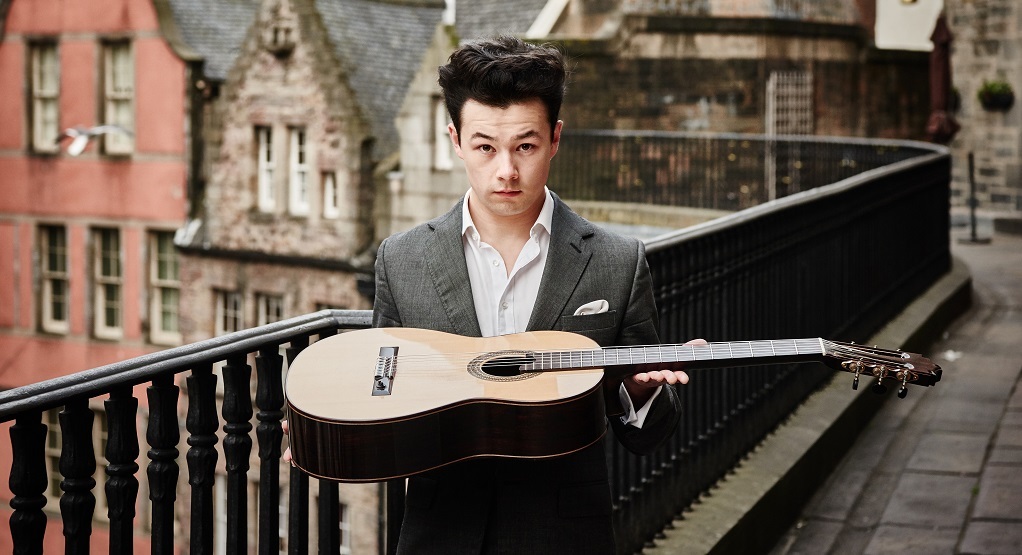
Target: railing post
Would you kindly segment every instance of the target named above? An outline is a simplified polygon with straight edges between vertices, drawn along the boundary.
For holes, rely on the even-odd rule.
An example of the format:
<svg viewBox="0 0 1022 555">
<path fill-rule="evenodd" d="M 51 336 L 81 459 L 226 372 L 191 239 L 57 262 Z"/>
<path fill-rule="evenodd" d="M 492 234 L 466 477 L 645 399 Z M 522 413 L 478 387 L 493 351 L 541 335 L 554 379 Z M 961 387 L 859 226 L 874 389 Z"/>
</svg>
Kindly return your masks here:
<svg viewBox="0 0 1022 555">
<path fill-rule="evenodd" d="M 45 492 L 47 485 L 47 477 L 45 461 L 45 444 L 48 428 L 41 422 L 41 412 L 30 412 L 19 415 L 15 423 L 10 429 L 13 459 L 9 481 L 9 486 L 14 496 L 9 503 L 13 511 L 9 521 L 15 555 L 41 555 L 43 551 L 43 542 L 47 519 L 43 511 L 46 504 Z"/>
<path fill-rule="evenodd" d="M 133 552 L 133 523 L 139 487 L 139 483 L 135 475 L 139 468 L 137 459 L 140 452 L 137 431 L 137 418 L 138 400 L 133 397 L 131 385 L 125 385 L 112 391 L 108 400 L 104 402 L 108 425 L 108 437 L 105 454 L 108 462 L 107 471 L 107 482 L 105 487 L 110 525 L 110 546 L 108 551 L 112 554 L 129 553 Z"/>
<path fill-rule="evenodd" d="M 229 359 L 223 370 L 224 384 L 224 394 L 222 412 L 225 423 L 223 427 L 225 434 L 223 445 L 227 474 L 227 554 L 232 555 L 243 555 L 248 553 L 248 524 L 247 513 L 249 501 L 247 495 L 247 473 L 250 467 L 249 460 L 252 448 L 250 433 L 253 427 L 251 423 L 253 412 L 251 397 L 251 368 L 246 361 L 246 355 L 238 355 Z"/>
<path fill-rule="evenodd" d="M 292 465 L 289 476 L 288 547 L 288 555 L 305 555 L 308 551 L 308 538 L 309 480 L 308 476 Z M 286 350 L 286 354 L 289 367 L 300 352 L 309 345 L 309 336 L 294 338 Z M 281 394 L 281 404 L 283 404 L 283 394 Z"/>
<path fill-rule="evenodd" d="M 214 545 L 214 522 L 213 491 L 216 463 L 218 456 L 216 449 L 218 420 L 216 410 L 216 387 L 217 377 L 212 371 L 212 365 L 207 363 L 193 369 L 191 376 L 186 378 L 188 393 L 188 406 L 186 424 L 189 435 L 187 442 L 190 446 L 186 458 L 189 470 L 189 484 L 191 488 L 190 548 L 193 555 L 213 554 Z"/>
<path fill-rule="evenodd" d="M 273 345 L 260 350 L 256 358 L 257 380 L 256 405 L 259 409 L 255 416 L 259 422 L 256 431 L 259 448 L 260 470 L 258 536 L 257 554 L 262 555 L 278 554 L 277 540 L 279 528 L 279 464 L 283 434 L 280 422 L 284 414 L 282 410 L 284 399 L 282 381 L 282 358 L 279 354 L 277 345 Z"/>
<path fill-rule="evenodd" d="M 149 445 L 148 457 L 150 461 L 147 470 L 150 491 L 149 497 L 152 502 L 152 551 L 154 555 L 174 555 L 174 508 L 179 470 L 177 460 L 179 453 L 177 446 L 180 440 L 179 423 L 177 411 L 179 388 L 174 382 L 175 374 L 168 373 L 153 380 L 152 385 L 147 388 L 147 395 L 149 407 L 149 418 L 146 437 Z"/>
<path fill-rule="evenodd" d="M 66 554 L 89 553 L 89 547 L 96 501 L 92 491 L 96 484 L 94 477 L 96 469 L 96 462 L 93 444 L 93 427 L 94 415 L 88 404 L 90 399 L 82 397 L 70 400 L 59 414 L 59 421 L 63 439 L 59 466 L 63 479 L 60 484 L 63 493 L 60 500 L 60 510 L 62 519 Z"/>
</svg>

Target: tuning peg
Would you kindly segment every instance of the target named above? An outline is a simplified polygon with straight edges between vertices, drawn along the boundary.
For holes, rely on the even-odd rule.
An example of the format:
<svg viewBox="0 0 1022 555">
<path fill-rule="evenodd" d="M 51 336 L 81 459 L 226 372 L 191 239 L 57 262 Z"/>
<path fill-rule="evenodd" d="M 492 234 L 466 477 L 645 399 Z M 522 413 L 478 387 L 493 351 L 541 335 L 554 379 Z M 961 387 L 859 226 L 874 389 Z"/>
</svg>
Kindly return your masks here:
<svg viewBox="0 0 1022 555">
<path fill-rule="evenodd" d="M 907 395 L 907 383 L 909 375 L 910 374 L 906 371 L 899 372 L 901 384 L 898 393 L 898 398 L 904 399 Z"/>
<path fill-rule="evenodd" d="M 859 383 L 859 378 L 858 374 L 856 374 L 853 379 L 852 389 L 857 391 Z"/>
<path fill-rule="evenodd" d="M 887 392 L 888 387 L 882 384 L 883 376 L 879 376 L 876 383 L 873 386 L 871 390 L 876 394 L 881 395 Z"/>
</svg>

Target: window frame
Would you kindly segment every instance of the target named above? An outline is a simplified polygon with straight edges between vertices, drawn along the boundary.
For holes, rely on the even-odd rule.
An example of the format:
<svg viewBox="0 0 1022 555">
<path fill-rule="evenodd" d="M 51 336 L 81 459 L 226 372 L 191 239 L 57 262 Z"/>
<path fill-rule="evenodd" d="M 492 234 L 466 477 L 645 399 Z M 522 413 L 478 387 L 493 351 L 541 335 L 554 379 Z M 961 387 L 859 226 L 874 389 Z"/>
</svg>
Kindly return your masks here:
<svg viewBox="0 0 1022 555">
<path fill-rule="evenodd" d="M 337 219 L 341 216 L 340 203 L 340 197 L 341 193 L 336 171 L 326 171 L 321 173 L 321 178 L 323 194 L 323 217 L 326 219 Z"/>
<path fill-rule="evenodd" d="M 245 328 L 244 309 L 244 296 L 240 291 L 224 289 L 214 289 L 215 306 L 214 313 L 214 328 L 213 332 L 215 337 L 238 331 Z M 237 329 L 230 329 L 225 325 L 227 317 L 231 317 L 235 323 Z"/>
<path fill-rule="evenodd" d="M 123 244 L 120 228 L 114 227 L 95 227 L 91 229 L 92 247 L 92 274 L 93 328 L 94 336 L 100 339 L 117 340 L 123 338 L 124 318 L 123 290 L 124 286 L 124 267 Z M 111 252 L 105 239 L 107 234 L 116 239 L 116 255 L 108 266 L 104 265 L 107 254 Z M 116 325 L 109 325 L 107 311 L 112 305 L 116 311 Z M 114 272 L 109 274 L 105 273 L 108 267 Z M 115 298 L 111 299 L 111 292 Z"/>
<path fill-rule="evenodd" d="M 39 301 L 40 327 L 43 332 L 63 335 L 70 332 L 70 257 L 68 249 L 68 232 L 66 226 L 58 224 L 41 224 L 38 229 L 39 272 L 41 283 Z M 58 283 L 63 283 L 60 287 L 63 291 L 63 319 L 55 318 L 53 309 L 54 287 Z M 60 237 L 62 243 L 58 246 L 62 252 L 60 257 L 62 269 L 50 266 L 52 251 L 55 247 L 50 243 L 51 235 L 55 237 Z"/>
<path fill-rule="evenodd" d="M 276 209 L 276 187 L 274 181 L 276 166 L 276 160 L 274 156 L 273 139 L 273 127 L 266 125 L 256 125 L 254 129 L 256 146 L 256 184 L 257 208 L 260 212 L 273 213 Z"/>
<path fill-rule="evenodd" d="M 289 137 L 288 176 L 289 201 L 288 206 L 289 213 L 294 216 L 307 216 L 311 211 L 310 190 L 310 174 L 308 133 L 304 127 L 289 127 L 288 132 Z"/>
<path fill-rule="evenodd" d="M 261 326 L 280 321 L 286 318 L 285 301 L 284 295 L 270 293 L 258 292 L 256 295 L 256 326 Z"/>
<path fill-rule="evenodd" d="M 56 39 L 37 39 L 28 42 L 28 76 L 27 83 L 30 90 L 28 107 L 29 111 L 29 147 L 32 152 L 43 154 L 55 154 L 59 152 L 60 147 L 57 141 L 60 133 L 60 52 Z M 50 62 L 53 75 L 49 80 L 43 71 L 47 69 L 46 62 L 40 57 L 45 53 L 51 53 Z"/>
<path fill-rule="evenodd" d="M 102 104 L 104 124 L 119 126 L 133 132 L 135 125 L 135 86 L 134 53 L 131 41 L 124 39 L 111 39 L 103 41 L 102 47 L 103 59 L 102 86 Z M 106 133 L 102 136 L 103 154 L 117 156 L 131 155 L 135 149 L 133 136 L 122 133 Z"/>
<path fill-rule="evenodd" d="M 180 262 L 174 242 L 174 231 L 152 230 L 149 234 L 149 330 L 150 340 L 153 344 L 173 346 L 182 344 L 182 335 L 180 329 L 180 301 L 181 297 Z M 164 318 L 167 314 L 166 293 L 176 298 L 172 305 L 174 329 L 164 328 Z M 166 268 L 172 268 L 171 275 L 161 275 L 161 263 L 166 263 Z M 164 255 L 163 248 L 169 248 L 169 253 Z"/>
</svg>

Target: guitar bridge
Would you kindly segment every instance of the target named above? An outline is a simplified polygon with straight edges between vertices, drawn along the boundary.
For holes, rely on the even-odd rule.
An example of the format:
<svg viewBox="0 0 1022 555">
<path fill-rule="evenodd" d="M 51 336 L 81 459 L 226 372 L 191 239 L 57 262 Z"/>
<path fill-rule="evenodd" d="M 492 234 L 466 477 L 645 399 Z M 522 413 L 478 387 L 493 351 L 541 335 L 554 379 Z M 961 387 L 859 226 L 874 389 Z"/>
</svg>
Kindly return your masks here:
<svg viewBox="0 0 1022 555">
<path fill-rule="evenodd" d="M 381 347 L 373 378 L 372 396 L 377 396 L 390 395 L 392 390 L 393 383 L 396 373 L 398 347 Z"/>
</svg>

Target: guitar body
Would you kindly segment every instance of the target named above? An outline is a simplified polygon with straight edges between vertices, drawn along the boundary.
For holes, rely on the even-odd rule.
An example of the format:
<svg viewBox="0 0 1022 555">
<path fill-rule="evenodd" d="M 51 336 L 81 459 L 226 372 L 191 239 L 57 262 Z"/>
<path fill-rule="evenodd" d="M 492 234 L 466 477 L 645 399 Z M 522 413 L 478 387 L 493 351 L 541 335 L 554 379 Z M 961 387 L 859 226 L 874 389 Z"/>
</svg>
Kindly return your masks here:
<svg viewBox="0 0 1022 555">
<path fill-rule="evenodd" d="M 345 482 L 371 482 L 403 477 L 475 457 L 545 458 L 567 454 L 584 448 L 599 440 L 606 431 L 601 369 L 517 374 L 518 364 L 532 352 L 556 349 L 590 349 L 599 347 L 589 338 L 568 332 L 542 331 L 487 338 L 471 338 L 427 330 L 404 328 L 375 328 L 348 332 L 317 341 L 301 352 L 289 368 L 285 385 L 292 462 L 312 476 Z"/>
</svg>

